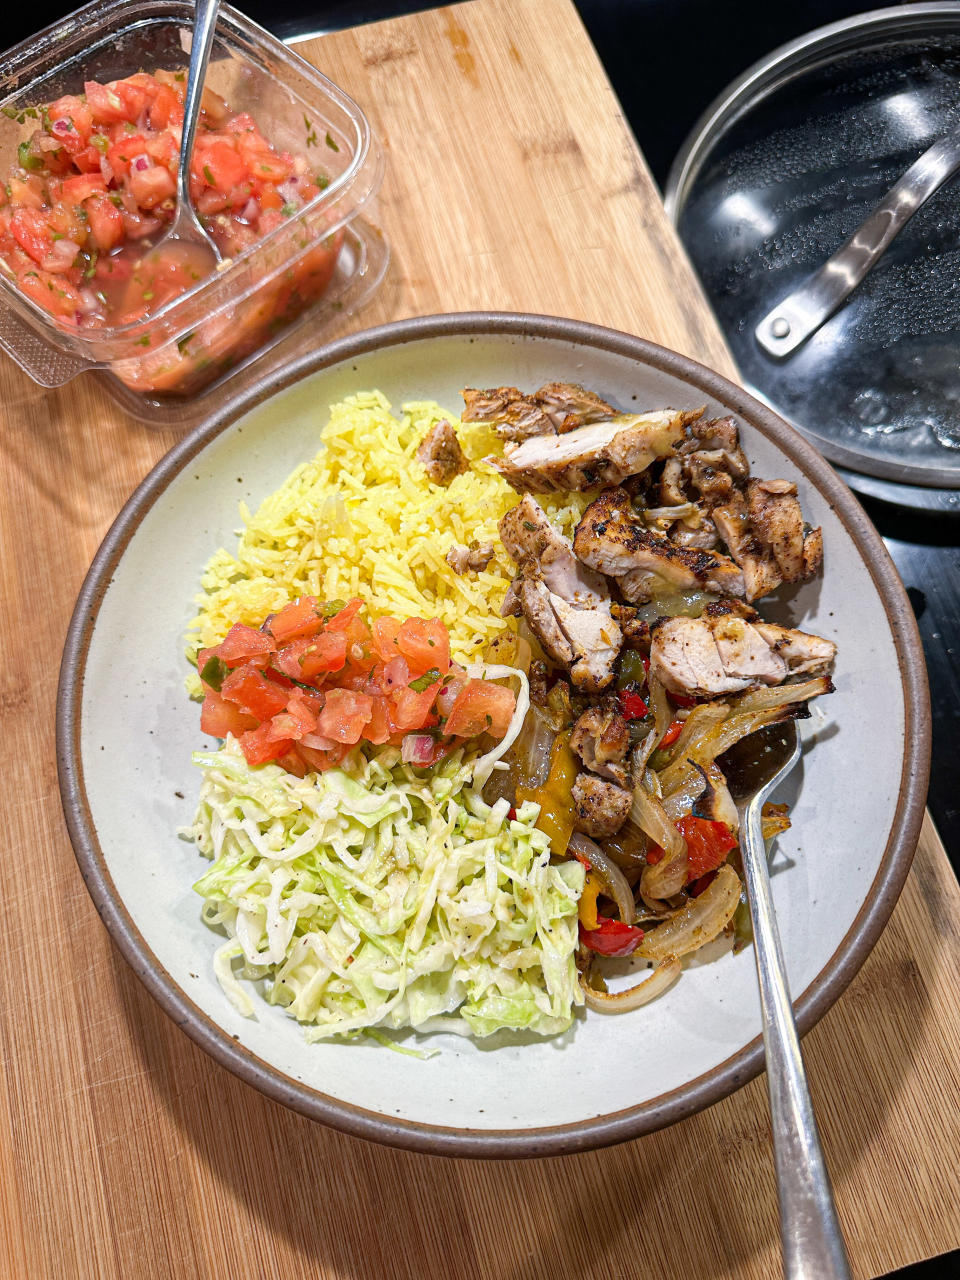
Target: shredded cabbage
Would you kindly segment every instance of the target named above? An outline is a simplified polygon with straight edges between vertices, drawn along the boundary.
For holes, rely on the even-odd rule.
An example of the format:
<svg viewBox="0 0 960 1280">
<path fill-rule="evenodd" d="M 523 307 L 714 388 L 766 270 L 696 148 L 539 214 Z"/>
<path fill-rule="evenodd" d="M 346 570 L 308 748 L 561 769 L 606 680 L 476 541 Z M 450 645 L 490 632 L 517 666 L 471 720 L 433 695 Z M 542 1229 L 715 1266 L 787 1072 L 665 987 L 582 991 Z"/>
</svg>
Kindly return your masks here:
<svg viewBox="0 0 960 1280">
<path fill-rule="evenodd" d="M 450 1030 L 482 1037 L 505 1028 L 550 1035 L 566 1030 L 583 998 L 576 976 L 577 908 L 585 871 L 577 861 L 551 864 L 549 838 L 535 827 L 538 805 L 525 803 L 512 821 L 504 799 L 491 806 L 482 799 L 473 776 L 473 764 L 458 752 L 428 772 L 404 765 L 394 747 L 352 752 L 340 768 L 300 779 L 275 765 L 249 767 L 232 738 L 219 750 L 192 756 L 204 772 L 195 824 L 182 830 L 214 864 L 195 884 L 207 923 L 225 930 L 230 940 L 217 950 L 216 971 L 227 997 L 244 1014 L 254 1009 L 236 975 L 258 982 L 265 997 L 302 1023 L 310 1040 L 357 1033 L 368 1028 Z"/>
</svg>

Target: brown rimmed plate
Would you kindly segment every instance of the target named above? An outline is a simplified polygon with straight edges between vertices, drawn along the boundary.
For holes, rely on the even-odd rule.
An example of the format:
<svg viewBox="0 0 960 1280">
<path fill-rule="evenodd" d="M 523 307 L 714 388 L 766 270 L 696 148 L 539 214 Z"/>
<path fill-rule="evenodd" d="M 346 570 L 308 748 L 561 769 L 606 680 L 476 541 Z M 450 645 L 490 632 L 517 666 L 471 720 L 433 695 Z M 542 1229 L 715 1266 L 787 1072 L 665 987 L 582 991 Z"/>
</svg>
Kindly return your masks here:
<svg viewBox="0 0 960 1280">
<path fill-rule="evenodd" d="M 379 387 L 396 407 L 408 399 L 436 399 L 456 413 L 462 386 L 508 383 L 532 388 L 555 378 L 571 378 L 602 391 L 625 409 L 706 404 L 711 414 L 735 413 L 756 474 L 796 479 L 807 518 L 825 528 L 826 560 L 823 578 L 764 606 L 767 616 L 825 634 L 838 643 L 837 690 L 806 723 L 804 759 L 779 798 L 790 802 L 794 827 L 778 840 L 774 890 L 799 1025 L 804 1032 L 829 1008 L 859 968 L 889 917 L 909 868 L 922 820 L 929 760 L 929 708 L 923 657 L 910 605 L 883 545 L 854 498 L 816 451 L 775 415 L 732 383 L 681 355 L 625 334 L 570 320 L 523 315 L 472 313 L 401 321 L 333 343 L 243 393 L 171 451 L 138 488 L 103 541 L 82 589 L 68 635 L 60 677 L 57 735 L 62 801 L 80 868 L 102 918 L 125 957 L 171 1017 L 219 1062 L 284 1105 L 358 1136 L 416 1150 L 460 1156 L 527 1157 L 583 1150 L 628 1139 L 680 1120 L 743 1085 L 763 1067 L 752 951 L 692 963 L 672 991 L 649 1007 L 618 1017 L 588 1014 L 557 1040 L 505 1036 L 477 1043 L 446 1035 L 429 1038 L 440 1053 L 425 1062 L 368 1042 L 306 1044 L 300 1028 L 279 1009 L 263 1004 L 249 1021 L 229 1005 L 213 976 L 211 958 L 219 939 L 203 925 L 191 884 L 206 865 L 175 830 L 191 820 L 199 782 L 189 756 L 200 743 L 197 708 L 186 699 L 181 641 L 206 559 L 236 537 L 239 499 L 253 506 L 315 452 L 327 405 L 356 391 Z"/>
</svg>

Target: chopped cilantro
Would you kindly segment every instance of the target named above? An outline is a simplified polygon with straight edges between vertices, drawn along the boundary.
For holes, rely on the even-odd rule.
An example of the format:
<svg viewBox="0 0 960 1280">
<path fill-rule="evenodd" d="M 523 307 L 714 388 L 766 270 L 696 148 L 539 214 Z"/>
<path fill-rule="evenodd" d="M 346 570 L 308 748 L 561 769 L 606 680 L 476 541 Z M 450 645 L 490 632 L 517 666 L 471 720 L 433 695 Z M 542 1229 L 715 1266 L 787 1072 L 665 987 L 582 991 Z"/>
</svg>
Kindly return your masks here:
<svg viewBox="0 0 960 1280">
<path fill-rule="evenodd" d="M 440 674 L 438 668 L 432 668 L 423 675 L 416 679 L 410 682 L 409 687 L 417 693 L 422 693 L 432 685 L 440 680 Z"/>
<path fill-rule="evenodd" d="M 339 152 L 340 148 L 339 146 L 333 138 L 328 130 L 325 137 L 325 142 L 328 147 L 335 152 Z"/>
<path fill-rule="evenodd" d="M 18 114 L 16 108 L 9 106 L 5 106 L 1 108 L 3 115 L 12 120 L 16 120 L 17 114 Z"/>
<path fill-rule="evenodd" d="M 317 609 L 317 613 L 326 618 L 331 618 L 343 610 L 346 606 L 346 602 L 340 599 L 335 599 L 318 605 Z"/>
<path fill-rule="evenodd" d="M 522 523 L 524 528 L 529 531 L 535 532 L 537 528 L 536 524 L 532 522 L 524 520 Z"/>
<path fill-rule="evenodd" d="M 191 331 L 181 337 L 177 342 L 178 351 L 182 356 L 185 352 L 186 348 L 195 335 L 194 331 Z"/>
<path fill-rule="evenodd" d="M 282 206 L 281 212 L 284 217 L 288 217 L 297 212 L 299 206 L 289 201 Z"/>
<path fill-rule="evenodd" d="M 105 135 L 101 134 L 93 134 L 90 140 L 92 145 L 103 154 L 108 150 L 109 142 Z"/>
<path fill-rule="evenodd" d="M 150 339 L 149 335 L 144 335 L 139 339 L 137 340 L 137 344 L 146 347 L 150 345 Z"/>
<path fill-rule="evenodd" d="M 203 171 L 204 178 L 211 187 L 216 186 L 215 181 L 209 165 L 204 165 Z"/>
</svg>

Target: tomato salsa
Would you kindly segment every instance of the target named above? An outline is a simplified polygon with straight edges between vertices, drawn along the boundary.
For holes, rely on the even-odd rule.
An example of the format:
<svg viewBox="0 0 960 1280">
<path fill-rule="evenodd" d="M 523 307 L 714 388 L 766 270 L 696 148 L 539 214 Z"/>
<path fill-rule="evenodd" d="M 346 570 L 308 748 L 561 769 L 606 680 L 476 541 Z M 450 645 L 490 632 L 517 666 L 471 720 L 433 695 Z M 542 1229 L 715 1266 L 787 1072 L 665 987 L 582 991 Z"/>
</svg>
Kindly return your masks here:
<svg viewBox="0 0 960 1280">
<path fill-rule="evenodd" d="M 454 747 L 485 732 L 498 740 L 506 734 L 516 707 L 515 694 L 499 684 L 471 677 L 450 658 L 449 634 L 443 624 L 436 619 L 379 617 L 369 626 L 361 615 L 361 600 L 323 602 L 307 595 L 291 603 L 256 629 L 237 622 L 219 645 L 199 651 L 197 663 L 204 694 L 201 730 L 218 738 L 235 735 L 249 764 L 275 761 L 298 776 L 335 767 L 358 742 L 401 745 L 403 760 L 418 766 L 430 766 Z"/>
<path fill-rule="evenodd" d="M 143 320 L 212 272 L 214 265 L 203 253 L 195 260 L 182 252 L 147 254 L 162 237 L 173 217 L 186 73 L 161 70 L 103 84 L 87 81 L 82 94 L 65 96 L 41 109 L 30 108 L 15 117 L 38 125 L 19 145 L 17 160 L 0 191 L 0 266 L 22 293 L 64 325 L 85 332 Z M 190 192 L 195 209 L 225 259 L 233 259 L 306 207 L 328 182 L 305 157 L 272 146 L 248 112 L 233 113 L 221 97 L 206 89 L 191 164 Z M 184 380 L 218 360 L 234 361 L 261 342 L 266 333 L 300 312 L 329 286 L 343 235 L 325 238 L 237 315 L 221 316 L 215 330 L 188 335 L 157 360 L 150 348 L 164 339 L 145 330 L 135 359 L 119 361 L 119 375 L 139 390 L 182 390 Z"/>
</svg>

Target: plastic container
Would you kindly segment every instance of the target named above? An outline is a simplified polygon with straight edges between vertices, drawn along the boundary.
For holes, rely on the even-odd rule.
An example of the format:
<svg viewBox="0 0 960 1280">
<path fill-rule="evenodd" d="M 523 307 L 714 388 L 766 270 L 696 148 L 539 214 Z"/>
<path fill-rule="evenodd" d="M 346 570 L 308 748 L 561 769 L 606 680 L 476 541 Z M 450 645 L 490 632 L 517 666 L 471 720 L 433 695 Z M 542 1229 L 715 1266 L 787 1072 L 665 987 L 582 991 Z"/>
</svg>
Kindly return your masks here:
<svg viewBox="0 0 960 1280">
<path fill-rule="evenodd" d="M 98 370 L 110 392 L 135 416 L 158 425 L 187 424 L 202 417 L 220 387 L 256 361 L 257 377 L 280 356 L 276 346 L 309 321 L 311 337 L 326 320 L 357 308 L 382 280 L 390 255 L 385 240 L 371 220 L 372 205 L 382 180 L 383 154 L 360 107 L 328 79 L 235 9 L 223 4 L 206 84 L 224 97 L 232 111 L 249 111 L 268 141 L 282 149 L 308 156 L 329 184 L 301 210 L 217 272 L 143 320 L 84 332 L 49 315 L 23 295 L 0 269 L 0 345 L 38 384 L 58 387 L 84 370 Z M 180 0 L 109 0 L 88 5 L 0 57 L 0 170 L 5 174 L 16 161 L 17 146 L 37 125 L 22 113 L 69 93 L 82 93 L 84 80 L 111 81 L 139 71 L 179 70 L 187 66 L 193 5 Z M 329 269 L 332 248 L 337 250 L 332 275 Z M 326 256 L 327 268 L 314 269 Z"/>
</svg>

